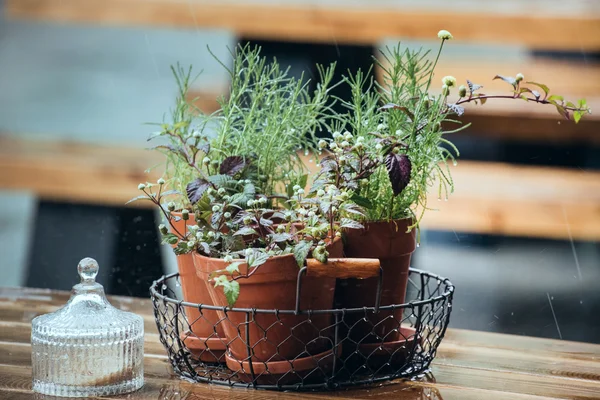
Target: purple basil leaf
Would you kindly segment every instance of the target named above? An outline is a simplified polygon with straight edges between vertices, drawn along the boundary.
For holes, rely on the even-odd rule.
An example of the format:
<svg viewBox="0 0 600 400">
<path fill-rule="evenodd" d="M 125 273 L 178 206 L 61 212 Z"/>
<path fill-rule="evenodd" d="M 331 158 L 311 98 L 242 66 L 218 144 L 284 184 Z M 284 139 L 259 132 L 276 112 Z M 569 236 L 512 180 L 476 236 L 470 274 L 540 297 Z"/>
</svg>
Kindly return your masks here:
<svg viewBox="0 0 600 400">
<path fill-rule="evenodd" d="M 239 156 L 229 156 L 222 162 L 220 166 L 219 173 L 225 175 L 233 176 L 245 168 L 246 164 L 243 157 Z"/>
<path fill-rule="evenodd" d="M 188 184 L 186 188 L 187 196 L 192 205 L 193 204 L 197 203 L 202 197 L 205 191 L 209 188 L 210 184 L 205 180 L 201 178 L 198 178 Z"/>
<path fill-rule="evenodd" d="M 395 196 L 399 195 L 410 182 L 411 174 L 411 168 L 412 168 L 410 160 L 407 155 L 390 153 L 386 157 L 385 162 L 392 188 Z"/>
</svg>

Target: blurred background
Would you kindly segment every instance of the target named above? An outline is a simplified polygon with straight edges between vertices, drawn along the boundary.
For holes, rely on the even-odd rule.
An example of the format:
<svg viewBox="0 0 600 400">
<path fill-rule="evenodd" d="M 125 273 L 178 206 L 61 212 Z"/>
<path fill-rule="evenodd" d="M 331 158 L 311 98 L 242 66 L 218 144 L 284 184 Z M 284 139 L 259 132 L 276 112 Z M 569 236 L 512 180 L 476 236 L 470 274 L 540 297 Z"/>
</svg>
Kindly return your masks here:
<svg viewBox="0 0 600 400">
<path fill-rule="evenodd" d="M 297 72 L 310 71 L 315 62 L 337 61 L 339 73 L 369 65 L 378 48 L 400 40 L 408 46 L 437 47 L 436 32 L 447 28 L 456 38 L 446 45 L 436 76 L 453 75 L 462 83 L 467 78 L 486 87 L 484 93 L 506 93 L 506 83 L 491 80 L 497 74 L 513 76 L 520 72 L 529 80 L 545 83 L 556 93 L 575 100 L 584 96 L 592 110 L 600 110 L 600 2 L 593 0 L 452 1 L 424 0 L 417 2 L 349 0 L 247 0 L 179 0 L 3 0 L 0 11 L 0 285 L 68 289 L 78 280 L 74 269 L 81 257 L 95 257 L 101 265 L 101 280 L 108 293 L 146 297 L 151 281 L 175 269 L 172 253 L 158 245 L 155 213 L 141 204 L 126 208 L 123 203 L 137 195 L 137 183 L 155 179 L 144 172 L 162 158 L 145 150 L 152 127 L 145 122 L 161 122 L 173 103 L 176 89 L 169 67 L 177 62 L 203 72 L 193 88 L 200 107 L 207 112 L 216 110 L 215 98 L 228 89 L 227 75 L 207 51 L 207 45 L 220 58 L 228 61 L 227 48 L 250 41 Z M 457 287 L 451 327 L 600 343 L 600 116 L 591 115 L 577 125 L 561 119 L 552 108 L 502 100 L 484 107 L 468 107 L 465 120 L 473 126 L 452 138 L 461 151 L 461 161 L 453 170 L 457 192 L 447 201 L 437 201 L 437 193 L 431 193 L 431 210 L 424 219 L 421 243 L 413 258 L 413 266 L 449 277 Z"/>
</svg>

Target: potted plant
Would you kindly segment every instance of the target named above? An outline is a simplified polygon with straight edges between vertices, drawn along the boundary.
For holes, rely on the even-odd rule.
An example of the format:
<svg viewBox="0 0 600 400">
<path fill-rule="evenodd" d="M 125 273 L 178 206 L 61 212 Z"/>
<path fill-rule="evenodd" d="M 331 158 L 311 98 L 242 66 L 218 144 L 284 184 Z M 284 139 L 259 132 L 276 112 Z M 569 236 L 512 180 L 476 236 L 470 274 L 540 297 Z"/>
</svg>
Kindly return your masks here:
<svg viewBox="0 0 600 400">
<path fill-rule="evenodd" d="M 299 149 L 309 150 L 315 148 L 315 132 L 320 126 L 328 108 L 328 91 L 334 68 L 319 68 L 321 79 L 315 91 L 309 94 L 307 82 L 303 79 L 295 79 L 274 60 L 270 62 L 260 55 L 260 48 L 245 46 L 232 53 L 233 63 L 231 69 L 218 60 L 228 72 L 231 83 L 230 93 L 219 100 L 220 109 L 210 115 L 204 115 L 185 99 L 192 82 L 191 68 L 186 70 L 179 66 L 172 68 L 178 87 L 176 103 L 170 121 L 158 125 L 161 129 L 149 138 L 160 143 L 152 148 L 166 156 L 166 172 L 157 184 L 147 183 L 138 185 L 143 194 L 131 200 L 149 200 L 159 207 L 165 218 L 159 228 L 164 237 L 163 242 L 173 246 L 177 259 L 184 300 L 188 302 L 212 305 L 212 300 L 207 291 L 206 282 L 198 277 L 193 266 L 192 249 L 186 246 L 197 224 L 196 217 L 208 219 L 211 214 L 210 208 L 203 209 L 205 192 L 214 190 L 236 196 L 235 204 L 242 209 L 246 207 L 247 200 L 255 198 L 256 189 L 265 194 L 269 204 L 287 205 L 286 200 L 289 196 L 275 191 L 288 192 L 296 185 L 306 186 L 306 170 L 297 153 Z M 219 361 L 225 348 L 224 334 L 216 311 L 185 307 L 185 313 L 191 332 L 181 334 L 187 346 L 204 361 Z M 238 192 L 238 182 L 246 182 Z"/>
<path fill-rule="evenodd" d="M 335 276 L 317 278 L 312 276 L 299 277 L 299 271 L 310 256 L 325 264 L 329 257 L 340 258 L 343 254 L 340 230 L 344 228 L 356 228 L 361 226 L 351 217 L 360 215 L 360 208 L 349 199 L 348 195 L 331 185 L 309 197 L 304 195 L 304 189 L 297 185 L 289 201 L 289 209 L 274 209 L 269 207 L 268 196 L 257 193 L 247 201 L 245 208 L 240 206 L 238 199 L 246 196 L 245 188 L 252 183 L 246 179 L 234 182 L 239 189 L 238 193 L 229 194 L 223 189 L 208 189 L 202 199 L 195 204 L 197 227 L 190 227 L 194 236 L 180 241 L 179 247 L 194 248 L 193 258 L 198 276 L 205 282 L 209 282 L 208 290 L 214 305 L 244 309 L 292 310 L 296 307 L 298 279 L 302 279 L 302 290 L 298 293 L 300 308 L 304 310 L 326 310 L 332 308 L 336 281 Z M 230 369 L 249 376 L 251 371 L 270 381 L 287 374 L 290 380 L 305 371 L 312 371 L 318 367 L 323 371 L 331 368 L 334 356 L 331 338 L 331 315 L 325 314 L 314 315 L 300 314 L 255 313 L 235 311 L 229 312 L 225 308 L 219 313 L 230 353 L 225 356 Z M 167 241 L 173 234 L 167 234 Z M 356 260 L 357 266 L 363 260 Z"/>
<path fill-rule="evenodd" d="M 500 79 L 511 85 L 511 92 L 506 95 L 488 95 L 481 93 L 481 86 L 468 81 L 456 89 L 456 80 L 450 76 L 443 77 L 439 95 L 430 92 L 436 65 L 445 42 L 453 37 L 448 31 L 440 31 L 438 35 L 441 41 L 435 61 L 428 60 L 428 52 L 397 47 L 386 49 L 382 54 L 382 61 L 375 60 L 384 73 L 383 82 L 375 83 L 360 71 L 356 75 L 345 78 L 352 91 L 351 100 L 340 100 L 347 109 L 347 113 L 335 116 L 336 123 L 332 125 L 333 137 L 330 141 L 322 140 L 318 146 L 328 153 L 321 161 L 322 170 L 314 185 L 315 191 L 322 185 L 332 184 L 352 194 L 351 199 L 364 208 L 363 229 L 345 231 L 345 252 L 347 257 L 379 258 L 384 275 L 381 297 L 381 305 L 404 303 L 411 255 L 416 248 L 419 222 L 427 208 L 427 190 L 437 181 L 440 198 L 453 192 L 453 183 L 449 167 L 450 162 L 454 163 L 459 151 L 445 136 L 466 128 L 456 118 L 464 114 L 463 104 L 472 102 L 484 104 L 489 99 L 507 99 L 554 106 L 561 115 L 576 122 L 589 111 L 584 100 L 580 100 L 577 105 L 550 93 L 546 85 L 534 82 L 525 82 L 521 73 L 512 78 L 498 75 L 493 79 Z M 406 344 L 410 331 L 399 328 L 403 317 L 400 309 L 395 312 L 381 312 L 371 318 L 357 318 L 346 322 L 351 328 L 350 336 L 367 355 L 382 346 L 392 351 Z M 340 281 L 336 290 L 336 300 L 339 307 L 353 308 L 373 305 L 377 290 L 377 279 L 351 280 Z M 458 100 L 449 101 L 457 93 Z M 451 124 L 460 124 L 455 129 Z"/>
</svg>

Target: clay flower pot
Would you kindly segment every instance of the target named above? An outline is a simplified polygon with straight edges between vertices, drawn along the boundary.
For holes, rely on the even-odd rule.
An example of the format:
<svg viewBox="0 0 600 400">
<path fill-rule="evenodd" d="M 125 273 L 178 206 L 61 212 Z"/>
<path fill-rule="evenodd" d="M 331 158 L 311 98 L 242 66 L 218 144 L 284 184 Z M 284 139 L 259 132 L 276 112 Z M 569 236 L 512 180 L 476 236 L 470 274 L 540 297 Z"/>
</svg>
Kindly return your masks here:
<svg viewBox="0 0 600 400">
<path fill-rule="evenodd" d="M 330 314 L 311 315 L 310 319 L 306 314 L 295 315 L 291 314 L 249 313 L 250 323 L 246 321 L 247 312 L 225 311 L 217 311 L 222 320 L 228 349 L 227 362 L 230 369 L 237 371 L 240 376 L 247 375 L 248 379 L 252 370 L 255 375 L 261 375 L 256 371 L 266 371 L 261 383 L 276 381 L 282 375 L 300 376 L 303 370 L 311 371 L 318 366 L 322 369 L 331 368 L 333 356 L 332 341 L 325 337 L 333 334 Z M 292 254 L 269 258 L 251 277 L 236 280 L 240 285 L 240 293 L 234 307 L 250 309 L 295 310 L 297 280 L 299 268 Z M 314 277 L 304 276 L 300 296 L 300 310 L 332 309 L 333 304 L 336 277 Z M 212 272 L 223 270 L 229 264 L 221 259 L 211 258 L 195 253 L 193 254 L 196 271 L 201 280 L 208 281 Z M 224 306 L 228 304 L 222 289 L 209 284 L 209 293 L 215 305 Z M 328 249 L 331 258 L 341 257 L 343 250 L 342 240 L 336 239 Z M 239 269 L 242 274 L 249 273 L 247 264 L 242 264 Z M 293 364 L 285 360 L 294 360 Z"/>
<path fill-rule="evenodd" d="M 414 228 L 410 233 L 406 233 L 407 229 L 412 223 L 411 219 L 384 222 L 371 222 L 364 224 L 364 229 L 347 230 L 344 249 L 346 257 L 357 258 L 375 258 L 380 260 L 380 264 L 383 270 L 381 305 L 400 304 L 404 302 L 406 293 L 411 255 L 416 247 L 415 232 Z M 396 342 L 403 339 L 400 329 L 400 322 L 402 318 L 402 309 L 393 312 L 389 311 L 379 313 L 370 317 L 368 322 L 355 313 L 345 322 L 352 327 L 349 333 L 350 337 L 360 344 Z M 336 306 L 342 308 L 374 307 L 375 303 L 378 281 L 377 277 L 367 279 L 355 279 L 339 280 L 336 290 Z"/>
<path fill-rule="evenodd" d="M 184 307 L 184 311 L 191 330 L 187 330 L 180 335 L 186 346 L 194 356 L 205 362 L 225 362 L 223 355 L 226 347 L 222 325 L 218 323 L 220 319 L 216 311 L 204 309 L 200 310 L 194 307 Z M 192 253 L 176 256 L 182 291 L 184 301 L 208 305 L 213 305 L 213 301 L 208 292 L 207 283 L 197 276 L 192 255 Z M 180 233 L 184 234 L 185 226 L 195 224 L 194 216 L 190 213 L 190 219 L 186 221 L 181 220 L 173 221 L 173 225 Z M 171 213 L 175 216 L 181 218 L 181 213 Z"/>
</svg>

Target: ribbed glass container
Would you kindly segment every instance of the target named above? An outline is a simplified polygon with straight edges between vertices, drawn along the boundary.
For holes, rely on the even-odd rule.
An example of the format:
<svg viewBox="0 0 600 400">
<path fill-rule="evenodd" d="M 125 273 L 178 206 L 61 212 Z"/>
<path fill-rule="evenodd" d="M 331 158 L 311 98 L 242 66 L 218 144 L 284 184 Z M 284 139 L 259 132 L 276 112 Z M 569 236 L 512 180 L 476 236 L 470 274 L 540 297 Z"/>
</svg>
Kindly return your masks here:
<svg viewBox="0 0 600 400">
<path fill-rule="evenodd" d="M 33 318 L 31 339 L 32 345 L 33 391 L 53 396 L 78 397 L 113 395 L 134 391 L 143 386 L 143 349 L 144 331 L 143 320 L 140 316 L 114 308 L 106 299 L 102 285 L 94 281 L 98 271 L 98 263 L 89 257 L 79 263 L 78 270 L 82 282 L 73 287 L 71 298 L 65 306 L 55 312 Z"/>
</svg>

